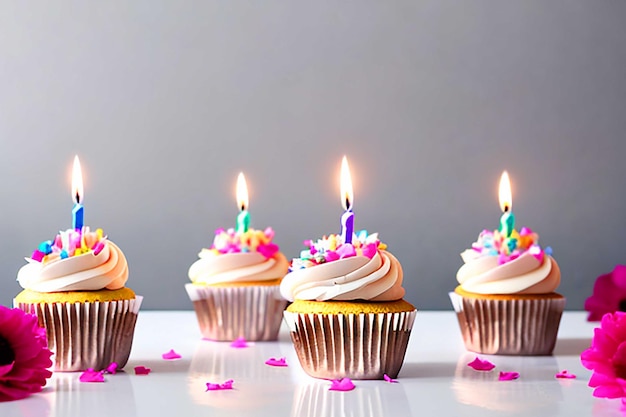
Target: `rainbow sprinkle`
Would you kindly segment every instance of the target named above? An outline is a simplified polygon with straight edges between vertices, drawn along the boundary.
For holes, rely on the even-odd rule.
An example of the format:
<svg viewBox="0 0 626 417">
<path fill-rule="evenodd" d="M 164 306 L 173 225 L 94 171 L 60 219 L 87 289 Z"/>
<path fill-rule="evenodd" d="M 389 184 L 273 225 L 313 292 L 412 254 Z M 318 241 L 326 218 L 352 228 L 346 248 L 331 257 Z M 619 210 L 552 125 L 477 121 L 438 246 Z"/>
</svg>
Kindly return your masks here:
<svg viewBox="0 0 626 417">
<path fill-rule="evenodd" d="M 31 255 L 31 259 L 44 264 L 55 260 L 64 259 L 92 252 L 94 255 L 98 255 L 104 248 L 107 239 L 102 229 L 98 229 L 94 232 L 90 232 L 90 228 L 86 226 L 79 230 L 69 229 L 62 231 L 52 240 L 41 242 L 39 246 Z"/>
<path fill-rule="evenodd" d="M 279 246 L 271 242 L 275 234 L 272 228 L 268 227 L 264 231 L 251 229 L 243 233 L 238 233 L 232 228 L 226 230 L 221 228 L 216 230 L 214 241 L 210 249 L 215 255 L 231 253 L 236 253 L 257 252 L 261 254 L 266 258 L 270 258 L 276 254 L 279 250 Z"/>
<path fill-rule="evenodd" d="M 355 256 L 365 256 L 371 259 L 375 255 L 377 251 L 386 249 L 387 245 L 381 242 L 378 238 L 378 233 L 368 235 L 367 230 L 361 230 L 356 235 L 356 239 L 351 243 L 343 243 L 341 235 L 336 234 L 332 234 L 316 241 L 308 240 L 304 241 L 304 245 L 309 248 L 301 252 L 300 257 L 293 259 L 289 270 L 291 271 L 310 267 L 324 263 Z"/>
<path fill-rule="evenodd" d="M 472 243 L 472 249 L 484 256 L 498 256 L 498 263 L 503 264 L 516 259 L 525 252 L 528 252 L 540 261 L 542 260 L 545 254 L 551 255 L 552 251 L 550 247 L 546 247 L 544 251 L 538 243 L 539 236 L 530 229 L 526 227 L 522 227 L 520 231 L 513 230 L 509 238 L 497 230 L 491 231 L 487 230 L 483 230 L 480 234 L 476 242 Z"/>
</svg>

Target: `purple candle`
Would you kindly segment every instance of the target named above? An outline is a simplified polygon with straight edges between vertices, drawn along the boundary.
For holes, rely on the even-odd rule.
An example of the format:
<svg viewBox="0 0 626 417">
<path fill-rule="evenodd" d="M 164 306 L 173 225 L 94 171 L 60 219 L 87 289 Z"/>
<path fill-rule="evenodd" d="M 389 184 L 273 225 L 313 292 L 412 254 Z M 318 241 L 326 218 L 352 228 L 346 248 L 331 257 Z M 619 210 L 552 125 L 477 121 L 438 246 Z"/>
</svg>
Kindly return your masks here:
<svg viewBox="0 0 626 417">
<path fill-rule="evenodd" d="M 341 203 L 345 211 L 341 217 L 341 236 L 344 243 L 351 243 L 354 230 L 354 213 L 352 212 L 353 198 L 354 200 L 352 182 L 347 159 L 344 155 L 342 162 L 340 187 Z"/>
</svg>

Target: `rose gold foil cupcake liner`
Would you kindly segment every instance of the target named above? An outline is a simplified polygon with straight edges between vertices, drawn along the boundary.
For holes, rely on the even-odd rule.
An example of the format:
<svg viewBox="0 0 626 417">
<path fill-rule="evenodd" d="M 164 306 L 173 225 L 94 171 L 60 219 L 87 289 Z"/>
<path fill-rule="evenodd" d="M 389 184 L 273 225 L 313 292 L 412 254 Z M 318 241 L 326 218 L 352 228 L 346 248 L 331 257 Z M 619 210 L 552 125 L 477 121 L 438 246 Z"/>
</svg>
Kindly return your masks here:
<svg viewBox="0 0 626 417">
<path fill-rule="evenodd" d="M 241 337 L 249 341 L 264 341 L 277 340 L 282 318 L 282 314 L 288 302 L 280 296 L 279 286 L 275 285 L 263 286 L 217 287 L 203 287 L 192 284 L 186 284 L 186 289 L 194 307 L 201 333 L 205 339 L 220 341 L 231 341 Z"/>
<path fill-rule="evenodd" d="M 401 369 L 417 310 L 407 312 L 356 314 L 309 314 L 284 312 L 285 320 L 290 329 L 292 340 L 301 365 L 306 373 L 316 378 L 335 379 L 346 377 L 353 379 L 383 379 L 384 373 L 394 379 Z"/>
<path fill-rule="evenodd" d="M 561 317 L 566 301 L 564 297 L 528 299 L 516 299 L 500 300 L 484 298 L 464 297 L 452 291 L 449 295 L 456 312 L 462 335 L 466 348 L 471 351 L 484 354 L 517 355 L 550 355 L 554 349 Z"/>
<path fill-rule="evenodd" d="M 54 353 L 54 371 L 79 371 L 91 368 L 97 370 L 103 369 L 113 362 L 117 363 L 120 370 L 127 363 L 131 348 L 137 316 L 143 297 L 137 295 L 136 299 L 105 302 L 83 303 L 42 303 L 38 304 L 20 303 L 14 303 L 16 307 L 26 312 L 36 315 L 40 326 L 45 327 L 49 349 Z"/>
</svg>

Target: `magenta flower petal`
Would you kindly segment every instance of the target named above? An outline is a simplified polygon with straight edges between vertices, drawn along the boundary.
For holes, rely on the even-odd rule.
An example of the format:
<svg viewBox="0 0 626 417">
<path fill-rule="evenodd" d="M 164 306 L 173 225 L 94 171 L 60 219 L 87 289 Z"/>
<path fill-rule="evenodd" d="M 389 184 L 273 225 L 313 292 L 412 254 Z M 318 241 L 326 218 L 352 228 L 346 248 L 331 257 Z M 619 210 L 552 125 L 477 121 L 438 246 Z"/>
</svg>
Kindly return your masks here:
<svg viewBox="0 0 626 417">
<path fill-rule="evenodd" d="M 394 379 L 393 379 L 386 374 L 383 375 L 384 380 L 390 383 L 398 383 L 398 381 Z"/>
<path fill-rule="evenodd" d="M 151 369 L 143 366 L 136 366 L 134 369 L 135 374 L 138 375 L 148 375 L 151 371 Z"/>
<path fill-rule="evenodd" d="M 240 337 L 238 338 L 232 342 L 231 341 L 230 347 L 237 348 L 245 348 L 249 347 L 249 345 L 244 337 Z"/>
<path fill-rule="evenodd" d="M 0 401 L 5 401 L 21 399 L 40 391 L 52 374 L 47 368 L 52 366 L 51 353 L 47 346 L 45 330 L 39 327 L 37 318 L 18 309 L 11 309 L 0 305 Z"/>
<path fill-rule="evenodd" d="M 232 380 L 228 380 L 223 383 L 224 384 L 219 384 L 207 382 L 206 385 L 207 388 L 205 392 L 207 391 L 224 390 L 229 390 L 233 389 L 233 385 L 234 381 Z"/>
<path fill-rule="evenodd" d="M 100 383 L 105 382 L 104 375 L 104 371 L 95 371 L 91 368 L 80 374 L 79 378 L 80 382 L 92 383 Z"/>
<path fill-rule="evenodd" d="M 589 312 L 588 321 L 599 321 L 604 314 L 619 311 L 625 308 L 626 300 L 626 265 L 616 265 L 612 272 L 598 276 L 595 282 L 592 295 L 585 301 L 584 308 Z"/>
<path fill-rule="evenodd" d="M 487 360 L 482 360 L 477 357 L 471 362 L 467 365 L 477 371 L 489 371 L 495 368 L 495 365 Z"/>
<path fill-rule="evenodd" d="M 336 391 L 349 391 L 354 390 L 355 386 L 350 378 L 343 378 L 340 380 L 331 380 L 331 385 L 329 389 L 329 390 Z"/>
<path fill-rule="evenodd" d="M 563 370 L 556 374 L 555 373 L 555 378 L 560 379 L 575 379 L 576 377 L 576 375 L 571 373 L 570 372 L 566 370 Z"/>
<path fill-rule="evenodd" d="M 174 360 L 182 358 L 183 357 L 172 349 L 171 350 L 161 355 L 164 360 Z"/>
<path fill-rule="evenodd" d="M 514 380 L 519 378 L 519 373 L 517 372 L 500 372 L 499 375 L 498 380 L 501 381 L 507 381 Z"/>
<path fill-rule="evenodd" d="M 265 362 L 265 364 L 272 366 L 281 367 L 287 367 L 286 358 L 284 357 L 277 359 L 272 357 Z"/>
<path fill-rule="evenodd" d="M 115 362 L 114 361 L 105 368 L 105 372 L 111 374 L 116 374 L 118 368 L 118 364 Z"/>
</svg>

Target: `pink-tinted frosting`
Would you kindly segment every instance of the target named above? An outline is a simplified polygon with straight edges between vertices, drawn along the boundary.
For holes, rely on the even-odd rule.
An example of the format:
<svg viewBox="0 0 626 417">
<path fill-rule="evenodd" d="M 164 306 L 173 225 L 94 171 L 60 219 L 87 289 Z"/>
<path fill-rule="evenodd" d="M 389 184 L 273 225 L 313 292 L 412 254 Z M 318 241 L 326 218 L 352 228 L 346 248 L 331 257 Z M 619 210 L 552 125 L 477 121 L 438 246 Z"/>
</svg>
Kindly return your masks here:
<svg viewBox="0 0 626 417">
<path fill-rule="evenodd" d="M 193 263 L 189 269 L 188 275 L 191 281 L 196 284 L 203 284 L 207 285 L 214 284 L 259 281 L 274 280 L 281 278 L 287 273 L 288 267 L 288 262 L 282 253 L 278 252 L 269 258 L 267 258 L 258 252 L 245 252 L 220 254 L 208 249 L 203 249 L 199 254 L 200 259 Z"/>
</svg>

